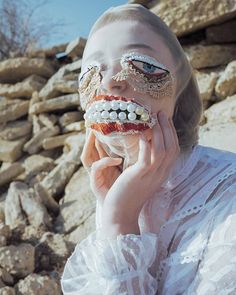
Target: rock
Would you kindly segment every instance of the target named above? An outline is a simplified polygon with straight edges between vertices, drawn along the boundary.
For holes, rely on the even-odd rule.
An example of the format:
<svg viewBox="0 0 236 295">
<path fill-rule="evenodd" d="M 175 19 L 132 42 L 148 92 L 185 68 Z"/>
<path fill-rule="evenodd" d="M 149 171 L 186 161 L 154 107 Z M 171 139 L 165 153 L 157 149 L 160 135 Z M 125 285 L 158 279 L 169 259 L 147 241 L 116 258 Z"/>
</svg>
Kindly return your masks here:
<svg viewBox="0 0 236 295">
<path fill-rule="evenodd" d="M 13 121 L 27 114 L 28 112 L 29 107 L 29 103 L 28 101 L 16 100 L 11 101 L 13 102 L 6 101 L 0 102 L 0 124 L 2 123 L 4 124 L 10 121 Z"/>
<path fill-rule="evenodd" d="M 218 149 L 230 151 L 236 153 L 236 141 L 232 139 L 232 135 L 236 134 L 236 124 L 231 122 L 225 123 L 221 123 L 215 124 L 213 121 L 212 123 L 208 123 L 200 127 L 199 134 L 200 135 L 199 144 L 216 148 Z"/>
<path fill-rule="evenodd" d="M 227 66 L 224 72 L 218 80 L 215 88 L 215 92 L 218 98 L 223 99 L 228 96 L 230 96 L 236 93 L 236 60 L 235 60 L 230 63 Z"/>
<path fill-rule="evenodd" d="M 64 127 L 72 123 L 83 120 L 83 113 L 81 112 L 75 111 L 73 112 L 68 112 L 62 115 L 59 119 L 59 123 L 61 127 Z"/>
<path fill-rule="evenodd" d="M 0 247 L 6 246 L 7 244 L 7 242 L 11 235 L 10 227 L 9 226 L 4 224 L 5 223 L 0 223 Z"/>
<path fill-rule="evenodd" d="M 2 171 L 0 171 L 0 186 L 8 183 L 12 181 L 15 177 L 24 172 L 25 169 L 21 163 L 13 163 L 7 168 Z"/>
<path fill-rule="evenodd" d="M 50 295 L 60 295 L 62 294 L 60 290 L 59 285 L 52 279 L 48 276 L 42 276 L 38 274 L 34 273 L 29 275 L 23 280 L 20 280 L 18 284 L 16 285 L 17 295 Z"/>
<path fill-rule="evenodd" d="M 161 0 L 150 10 L 153 12 L 166 22 L 166 23 L 177 36 L 181 36 L 198 30 L 206 27 L 212 24 L 222 23 L 222 22 L 232 18 L 236 15 L 236 5 L 235 1 L 227 0 L 223 1 L 213 0 L 190 0 L 192 1 L 184 0 L 172 0 L 164 1 L 166 0 Z"/>
<path fill-rule="evenodd" d="M 59 205 L 58 204 L 54 199 L 52 195 L 42 186 L 41 182 L 39 182 L 35 184 L 34 189 L 37 196 L 38 197 L 42 200 L 43 204 L 45 205 L 47 209 L 55 213 L 56 214 L 58 214 L 59 209 Z"/>
<path fill-rule="evenodd" d="M 65 190 L 65 194 L 63 202 L 60 206 L 60 214 L 56 222 L 58 230 L 67 234 L 73 231 L 83 224 L 89 217 L 91 215 L 95 212 L 96 203 L 95 198 L 90 188 L 89 178 L 87 172 L 82 166 L 73 176 L 67 185 Z"/>
<path fill-rule="evenodd" d="M 70 93 L 77 92 L 78 88 L 78 74 L 80 73 L 81 67 L 81 60 L 77 60 L 77 61 L 70 64 L 68 64 L 59 69 L 59 71 L 50 78 L 47 83 L 41 90 L 39 93 L 39 97 L 43 100 L 60 96 L 62 92 L 63 93 Z"/>
<path fill-rule="evenodd" d="M 5 269 L 0 267 L 0 277 L 2 281 L 8 285 L 12 285 L 14 284 L 14 280 L 10 273 L 8 273 Z"/>
<path fill-rule="evenodd" d="M 47 150 L 48 149 L 53 149 L 57 147 L 63 146 L 66 139 L 67 138 L 69 137 L 77 134 L 77 132 L 72 132 L 70 133 L 69 133 L 61 135 L 48 138 L 44 139 L 43 142 L 43 148 Z"/>
<path fill-rule="evenodd" d="M 236 59 L 236 45 L 194 45 L 190 46 L 184 46 L 184 50 L 186 54 L 188 59 L 193 67 L 193 68 L 198 69 L 210 67 L 216 67 L 214 66 L 224 65 L 230 62 L 235 59 Z"/>
<path fill-rule="evenodd" d="M 15 290 L 14 288 L 10 287 L 6 287 L 8 286 L 1 288 L 0 289 L 0 295 L 16 295 Z"/>
<path fill-rule="evenodd" d="M 68 44 L 69 43 L 66 43 L 58 45 L 48 48 L 46 48 L 40 49 L 32 50 L 26 53 L 27 57 L 32 58 L 54 58 L 56 54 L 60 52 L 64 52 L 65 51 Z"/>
<path fill-rule="evenodd" d="M 32 125 L 29 121 L 25 120 L 21 120 L 21 121 L 10 122 L 5 125 L 0 126 L 0 139 L 7 140 L 14 140 L 29 134 L 31 133 Z"/>
<path fill-rule="evenodd" d="M 222 123 L 232 122 L 236 123 L 236 95 L 229 97 L 226 99 L 213 105 L 204 112 L 204 114 L 207 120 L 207 122 L 211 122 L 211 123 L 215 122 Z"/>
<path fill-rule="evenodd" d="M 13 162 L 20 158 L 22 155 L 23 151 L 23 147 L 26 141 L 27 141 L 27 137 L 25 138 L 26 137 L 17 140 L 11 141 L 1 140 L 0 138 L 0 160 L 3 161 L 9 162 Z"/>
<path fill-rule="evenodd" d="M 25 98 L 29 98 L 31 97 L 33 92 L 41 90 L 41 88 L 45 85 L 46 81 L 45 79 L 39 76 L 35 75 L 32 75 L 27 78 L 21 82 L 19 82 L 13 85 L 11 84 L 0 84 L 0 95 L 5 96 L 9 98 L 18 98 L 22 97 Z"/>
<path fill-rule="evenodd" d="M 203 100 L 210 100 L 217 80 L 218 75 L 216 73 L 212 72 L 208 73 L 203 71 L 195 71 L 195 76 L 197 80 L 200 92 L 201 98 Z"/>
<path fill-rule="evenodd" d="M 78 163 L 80 164 L 80 160 L 78 160 L 79 158 L 78 159 L 77 154 L 80 158 L 80 149 L 82 149 L 85 143 L 85 137 L 86 137 L 85 133 L 81 132 L 79 134 L 72 136 L 68 137 L 65 141 L 64 152 L 65 154 L 62 156 L 66 157 L 70 151 L 75 151 L 76 157 L 75 155 L 75 160 L 77 157 L 77 161 L 79 161 Z M 79 147 L 79 151 L 78 149 Z"/>
<path fill-rule="evenodd" d="M 14 58 L 5 60 L 0 62 L 0 82 L 3 83 L 15 83 L 21 81 L 31 75 L 37 75 L 46 78 L 48 78 L 54 74 L 55 70 L 55 64 L 52 63 L 45 59 L 39 58 L 35 58 L 17 57 L 19 58 Z"/>
<path fill-rule="evenodd" d="M 0 250 L 0 263 L 1 267 L 5 268 L 10 274 L 17 278 L 23 278 L 34 271 L 34 266 L 35 262 L 34 255 L 35 251 L 33 246 L 30 244 L 23 243 L 16 246 L 10 245 L 11 246 L 1 247 Z"/>
<path fill-rule="evenodd" d="M 221 24 L 208 27 L 206 30 L 206 37 L 208 44 L 211 43 L 229 43 L 236 42 L 236 37 L 234 32 L 236 31 L 236 20 L 231 20 L 231 21 Z"/>
<path fill-rule="evenodd" d="M 42 129 L 29 140 L 24 146 L 24 151 L 26 151 L 30 154 L 34 154 L 38 152 L 42 147 L 43 141 L 44 139 L 50 137 L 59 133 L 60 131 L 59 127 L 57 126 L 52 127 L 54 128 L 49 128 L 45 127 Z"/>
<path fill-rule="evenodd" d="M 52 99 L 43 102 L 39 102 L 34 104 L 30 107 L 29 112 L 31 114 L 37 114 L 45 112 L 49 112 L 58 110 L 62 110 L 74 107 L 80 105 L 79 96 L 77 93 L 75 94 L 71 94 L 62 96 Z"/>
<path fill-rule="evenodd" d="M 79 122 L 75 122 L 68 125 L 63 128 L 63 131 L 64 133 L 74 131 L 79 131 L 77 132 L 85 130 L 85 121 L 81 121 Z"/>
<path fill-rule="evenodd" d="M 50 115 L 46 113 L 40 113 L 38 117 L 41 124 L 46 127 L 51 128 L 53 128 L 55 125 L 57 121 L 57 117 L 56 116 L 52 114 L 53 115 Z"/>
<path fill-rule="evenodd" d="M 37 196 L 33 190 L 28 188 L 26 184 L 22 182 L 11 182 L 6 199 L 5 204 L 5 223 L 12 228 L 16 227 L 21 224 L 25 225 L 30 224 L 36 227 L 40 227 L 44 228 L 51 227 L 51 219 L 41 201 Z"/>
<path fill-rule="evenodd" d="M 78 38 L 72 41 L 68 44 L 66 49 L 65 52 L 67 55 L 73 59 L 77 59 L 82 56 L 87 40 L 83 38 Z"/>
</svg>

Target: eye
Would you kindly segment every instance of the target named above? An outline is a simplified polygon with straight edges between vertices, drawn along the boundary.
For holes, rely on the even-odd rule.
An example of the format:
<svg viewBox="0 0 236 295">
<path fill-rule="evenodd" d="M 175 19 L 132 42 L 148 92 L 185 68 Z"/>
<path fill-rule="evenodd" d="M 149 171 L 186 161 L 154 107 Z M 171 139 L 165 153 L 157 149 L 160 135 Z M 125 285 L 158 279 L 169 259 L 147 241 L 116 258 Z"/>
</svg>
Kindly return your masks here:
<svg viewBox="0 0 236 295">
<path fill-rule="evenodd" d="M 167 70 L 163 68 L 152 64 L 147 62 L 135 60 L 130 60 L 129 63 L 130 64 L 134 67 L 139 71 L 140 71 L 145 74 L 157 76 L 159 77 L 166 76 L 167 73 L 168 75 L 168 70 Z"/>
</svg>

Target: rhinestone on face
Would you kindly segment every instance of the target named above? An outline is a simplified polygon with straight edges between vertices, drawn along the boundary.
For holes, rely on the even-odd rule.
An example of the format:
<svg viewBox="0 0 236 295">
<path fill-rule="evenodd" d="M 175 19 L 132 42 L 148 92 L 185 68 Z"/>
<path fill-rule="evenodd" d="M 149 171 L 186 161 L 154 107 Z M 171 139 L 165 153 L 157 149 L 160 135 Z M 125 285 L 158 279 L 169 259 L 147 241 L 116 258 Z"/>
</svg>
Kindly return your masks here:
<svg viewBox="0 0 236 295">
<path fill-rule="evenodd" d="M 119 119 L 121 120 L 125 120 L 126 118 L 126 113 L 122 112 L 121 111 L 118 115 Z"/>
<path fill-rule="evenodd" d="M 127 103 L 122 101 L 122 102 L 119 103 L 119 106 L 121 110 L 126 110 L 127 108 Z"/>
<path fill-rule="evenodd" d="M 129 105 L 128 103 L 127 110 L 130 112 L 134 112 L 136 108 L 134 104 L 130 103 Z"/>
<path fill-rule="evenodd" d="M 109 117 L 109 112 L 107 111 L 103 111 L 101 114 L 101 118 L 106 119 L 110 118 Z"/>
<path fill-rule="evenodd" d="M 137 117 L 135 113 L 133 112 L 132 112 L 128 114 L 128 118 L 131 122 L 132 121 L 136 120 L 136 116 Z"/>
<path fill-rule="evenodd" d="M 148 121 L 149 117 L 148 113 L 146 112 L 145 112 L 141 115 L 141 119 L 144 121 Z"/>
<path fill-rule="evenodd" d="M 119 109 L 119 102 L 115 101 L 112 101 L 111 104 L 111 109 L 114 110 L 114 111 Z"/>
<path fill-rule="evenodd" d="M 139 106 L 138 106 L 135 111 L 136 114 L 138 115 L 142 115 L 144 112 L 144 108 Z"/>
<path fill-rule="evenodd" d="M 108 101 L 107 101 L 102 104 L 103 108 L 105 111 L 109 111 L 111 108 L 110 102 Z"/>
<path fill-rule="evenodd" d="M 118 115 L 115 111 L 112 111 L 109 115 L 110 119 L 113 120 L 117 119 Z"/>
</svg>

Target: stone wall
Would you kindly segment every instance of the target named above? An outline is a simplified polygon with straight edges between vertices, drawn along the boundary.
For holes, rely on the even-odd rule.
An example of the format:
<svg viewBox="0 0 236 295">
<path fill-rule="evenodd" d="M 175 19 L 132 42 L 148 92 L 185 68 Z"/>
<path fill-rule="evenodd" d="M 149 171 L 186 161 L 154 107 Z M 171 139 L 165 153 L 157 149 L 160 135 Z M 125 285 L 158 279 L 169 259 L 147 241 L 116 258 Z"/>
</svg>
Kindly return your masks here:
<svg viewBox="0 0 236 295">
<path fill-rule="evenodd" d="M 95 200 L 89 188 L 88 175 L 81 165 L 80 156 L 85 138 L 85 128 L 77 88 L 77 79 L 81 66 L 81 58 L 86 40 L 79 38 L 70 43 L 32 52 L 22 58 L 14 58 L 0 62 L 0 213 L 0 294 L 25 294 L 53 295 L 61 294 L 59 280 L 65 263 L 76 243 L 85 238 L 95 227 Z M 195 0 L 187 1 L 130 1 L 141 2 L 166 21 L 179 38 L 187 57 L 194 68 L 205 110 L 200 129 L 200 143 L 236 152 L 236 34 L 236 1 Z"/>
</svg>

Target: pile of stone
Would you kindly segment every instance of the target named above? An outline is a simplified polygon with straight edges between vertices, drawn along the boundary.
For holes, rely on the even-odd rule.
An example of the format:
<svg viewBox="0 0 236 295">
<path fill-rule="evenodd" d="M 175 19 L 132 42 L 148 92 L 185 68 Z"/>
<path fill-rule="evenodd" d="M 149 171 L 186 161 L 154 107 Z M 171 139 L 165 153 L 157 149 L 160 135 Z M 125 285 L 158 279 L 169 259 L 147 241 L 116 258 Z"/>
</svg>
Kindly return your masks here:
<svg viewBox="0 0 236 295">
<path fill-rule="evenodd" d="M 53 295 L 61 294 L 59 281 L 63 268 L 75 245 L 87 236 L 95 227 L 95 199 L 89 188 L 89 181 L 87 173 L 81 164 L 80 157 L 85 139 L 85 129 L 77 86 L 77 79 L 80 72 L 82 55 L 86 40 L 79 38 L 72 42 L 48 49 L 31 52 L 25 57 L 11 59 L 0 62 L 0 295 L 21 294 Z M 195 72 L 205 110 L 200 133 L 200 143 L 236 152 L 236 140 L 232 140 L 232 135 L 236 133 L 236 43 L 236 18 L 236 5 L 231 1 L 202 1 L 198 0 L 184 1 L 143 1 L 142 3 L 166 21 L 178 37 Z"/>
</svg>

